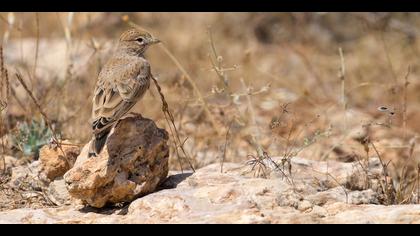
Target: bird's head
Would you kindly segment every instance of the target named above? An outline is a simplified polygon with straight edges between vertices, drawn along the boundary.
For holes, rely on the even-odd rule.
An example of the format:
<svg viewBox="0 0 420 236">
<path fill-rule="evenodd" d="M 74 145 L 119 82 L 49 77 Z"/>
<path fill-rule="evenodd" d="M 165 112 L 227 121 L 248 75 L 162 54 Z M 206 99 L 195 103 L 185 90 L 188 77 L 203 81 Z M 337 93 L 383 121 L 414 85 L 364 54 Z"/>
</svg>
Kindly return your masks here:
<svg viewBox="0 0 420 236">
<path fill-rule="evenodd" d="M 148 32 L 133 28 L 126 31 L 120 36 L 119 43 L 119 47 L 137 55 L 140 55 L 144 53 L 149 46 L 160 42 L 160 40 L 156 38 L 155 38 L 149 33 Z"/>
</svg>

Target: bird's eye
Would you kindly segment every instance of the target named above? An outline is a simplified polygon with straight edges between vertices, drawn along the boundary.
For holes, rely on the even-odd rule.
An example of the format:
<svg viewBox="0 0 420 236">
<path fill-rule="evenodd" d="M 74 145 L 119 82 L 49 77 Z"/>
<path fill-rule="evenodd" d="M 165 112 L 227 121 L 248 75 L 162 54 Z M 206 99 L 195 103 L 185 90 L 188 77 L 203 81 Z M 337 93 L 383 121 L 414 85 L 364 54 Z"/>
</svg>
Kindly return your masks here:
<svg viewBox="0 0 420 236">
<path fill-rule="evenodd" d="M 144 38 L 141 37 L 136 40 L 137 41 L 140 43 L 143 43 L 144 42 Z"/>
</svg>

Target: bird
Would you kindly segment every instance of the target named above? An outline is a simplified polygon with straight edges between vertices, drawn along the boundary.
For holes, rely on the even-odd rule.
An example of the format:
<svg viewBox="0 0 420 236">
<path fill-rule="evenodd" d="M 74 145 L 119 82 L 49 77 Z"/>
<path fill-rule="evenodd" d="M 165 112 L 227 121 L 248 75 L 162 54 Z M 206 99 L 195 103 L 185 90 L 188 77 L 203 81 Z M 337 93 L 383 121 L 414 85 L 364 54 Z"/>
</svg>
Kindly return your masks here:
<svg viewBox="0 0 420 236">
<path fill-rule="evenodd" d="M 150 86 L 150 81 L 152 77 L 150 65 L 144 55 L 149 46 L 162 42 L 146 31 L 135 28 L 131 28 L 123 32 L 120 37 L 116 50 L 100 71 L 94 91 L 92 101 L 93 105 L 91 118 L 92 136 L 88 157 L 96 156 L 100 154 L 105 144 L 111 130 L 114 126 L 124 115 L 128 113 L 131 109 L 144 95 Z"/>
</svg>

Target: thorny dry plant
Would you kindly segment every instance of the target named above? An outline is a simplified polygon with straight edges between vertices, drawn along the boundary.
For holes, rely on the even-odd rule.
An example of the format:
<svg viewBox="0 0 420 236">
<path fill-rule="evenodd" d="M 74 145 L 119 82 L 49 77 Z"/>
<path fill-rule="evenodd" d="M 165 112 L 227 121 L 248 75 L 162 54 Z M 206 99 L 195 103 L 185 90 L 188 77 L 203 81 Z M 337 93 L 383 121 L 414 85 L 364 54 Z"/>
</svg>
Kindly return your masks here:
<svg viewBox="0 0 420 236">
<path fill-rule="evenodd" d="M 292 168 L 291 164 L 286 167 L 284 163 L 282 162 L 281 166 L 274 161 L 268 154 L 267 152 L 263 152 L 263 158 L 249 154 L 247 157 L 252 160 L 249 160 L 245 163 L 251 167 L 251 168 L 250 172 L 254 172 L 254 177 L 260 177 L 267 178 L 269 177 L 271 172 L 273 171 L 277 171 L 281 173 L 281 177 L 286 179 L 286 180 L 290 185 L 294 186 L 294 182 L 292 176 Z"/>
<path fill-rule="evenodd" d="M 270 86 L 268 85 L 257 91 L 253 91 L 252 86 L 247 86 L 243 78 L 240 78 L 243 92 L 241 93 L 233 93 L 231 89 L 227 72 L 236 70 L 239 66 L 235 65 L 231 68 L 225 68 L 223 65 L 223 57 L 217 52 L 211 29 L 209 26 L 207 30 L 211 52 L 208 56 L 212 65 L 212 69 L 217 75 L 223 86 L 222 90 L 216 87 L 214 91 L 217 93 L 224 93 L 230 98 L 230 102 L 229 106 L 233 105 L 237 113 L 241 113 L 238 105 L 240 104 L 239 99 L 243 96 L 246 98 L 248 114 L 251 128 L 248 134 L 250 137 L 250 142 L 256 151 L 256 156 L 249 154 L 247 159 L 252 158 L 247 164 L 252 166 L 251 170 L 256 172 L 253 175 L 267 177 L 266 172 L 266 166 L 264 163 L 264 159 L 269 159 L 274 163 L 262 146 L 259 141 L 261 137 L 261 132 L 258 125 L 255 112 L 253 106 L 251 96 L 266 92 L 267 92 Z M 228 130 L 226 134 L 225 147 L 223 151 L 223 157 L 221 165 L 221 171 L 223 167 L 224 156 L 226 155 L 226 149 L 227 139 L 232 122 L 231 120 Z M 247 117 L 247 114 L 241 114 L 242 117 Z"/>
<path fill-rule="evenodd" d="M 159 85 L 157 81 L 153 76 L 152 79 L 153 80 L 161 99 L 162 103 L 162 111 L 164 114 L 172 135 L 173 137 L 175 149 L 179 162 L 181 170 L 182 171 L 183 171 L 182 162 L 181 156 L 179 155 L 178 148 L 183 152 L 184 158 L 187 162 L 190 168 L 195 172 L 195 170 L 190 157 L 187 153 L 184 147 L 184 142 L 185 144 L 186 138 L 182 143 L 180 138 L 179 133 L 175 124 L 174 118 L 172 114 L 169 109 L 169 107 L 167 103 Z"/>
<path fill-rule="evenodd" d="M 384 161 L 381 155 L 375 145 L 374 142 L 370 143 L 376 154 L 379 159 L 382 169 L 383 178 L 380 178 L 380 182 L 385 198 L 385 204 L 390 205 L 388 204 L 393 204 L 395 201 L 395 189 L 392 183 L 392 179 L 389 175 L 389 172 L 388 167 L 391 162 L 391 160 L 389 160 L 386 164 Z"/>
<path fill-rule="evenodd" d="M 223 87 L 221 89 L 215 86 L 214 92 L 219 93 L 217 94 L 223 93 L 231 98 L 229 105 L 233 105 L 237 113 L 241 117 L 248 117 L 250 128 L 248 134 L 250 137 L 249 142 L 256 152 L 256 155 L 250 154 L 246 158 L 251 159 L 245 163 L 250 166 L 255 176 L 267 178 L 269 173 L 271 170 L 280 171 L 290 184 L 293 184 L 293 178 L 290 179 L 286 173 L 288 171 L 290 178 L 292 168 L 291 159 L 304 149 L 314 143 L 317 137 L 323 135 L 320 133 L 314 134 L 314 137 L 305 139 L 304 144 L 296 150 L 294 150 L 297 145 L 297 139 L 307 127 L 307 125 L 301 130 L 297 132 L 296 137 L 292 137 L 292 134 L 295 130 L 294 124 L 290 129 L 289 135 L 286 139 L 286 145 L 281 163 L 280 165 L 273 161 L 266 150 L 262 146 L 259 141 L 262 136 L 256 117 L 257 116 L 252 103 L 252 97 L 263 93 L 267 93 L 270 89 L 270 83 L 255 91 L 251 86 L 246 84 L 243 78 L 239 78 L 242 85 L 242 92 L 233 92 L 233 90 L 230 86 L 230 80 L 228 76 L 228 72 L 236 71 L 239 67 L 236 65 L 226 68 L 223 65 L 223 56 L 217 52 L 212 32 L 210 26 L 207 30 L 211 52 L 209 55 L 212 69 L 217 75 Z M 241 97 L 245 97 L 247 106 L 248 114 L 242 114 L 239 108 Z M 282 105 L 282 114 L 277 122 L 283 117 L 283 115 L 288 113 L 288 107 L 290 103 Z M 271 128 L 275 128 L 272 120 Z M 225 155 L 225 147 L 223 156 Z"/>
<path fill-rule="evenodd" d="M 396 185 L 396 202 L 399 204 L 404 204 L 416 201 L 413 197 L 416 195 L 416 190 L 418 178 L 417 174 L 414 176 L 410 176 L 409 171 L 409 166 L 413 163 L 415 163 L 414 150 L 416 146 L 416 141 L 418 137 L 414 136 L 409 142 L 408 157 L 404 163 L 404 164 L 400 171 L 396 171 L 397 175 L 396 177 L 396 181 L 394 181 L 394 185 Z M 392 163 L 394 168 L 399 169 L 395 165 L 395 163 Z"/>
</svg>

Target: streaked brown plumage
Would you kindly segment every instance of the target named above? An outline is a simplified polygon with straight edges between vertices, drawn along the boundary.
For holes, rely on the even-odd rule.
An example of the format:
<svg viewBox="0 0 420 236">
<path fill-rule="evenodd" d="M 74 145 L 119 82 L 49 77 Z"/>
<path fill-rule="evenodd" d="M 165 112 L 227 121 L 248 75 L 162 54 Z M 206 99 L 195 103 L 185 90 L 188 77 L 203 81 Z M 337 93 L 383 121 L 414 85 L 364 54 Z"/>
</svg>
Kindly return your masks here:
<svg viewBox="0 0 420 236">
<path fill-rule="evenodd" d="M 135 29 L 131 29 L 124 32 L 120 37 L 118 46 L 116 51 L 100 72 L 93 96 L 92 123 L 93 136 L 89 152 L 89 156 L 95 156 L 100 153 L 106 141 L 108 135 L 114 124 L 128 112 L 144 95 L 150 85 L 151 72 L 149 63 L 144 56 L 146 49 L 152 44 L 161 42 L 154 38 L 147 32 Z"/>
</svg>

